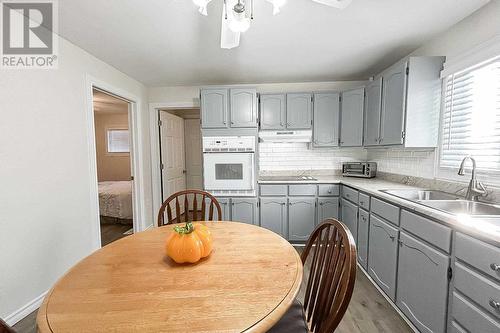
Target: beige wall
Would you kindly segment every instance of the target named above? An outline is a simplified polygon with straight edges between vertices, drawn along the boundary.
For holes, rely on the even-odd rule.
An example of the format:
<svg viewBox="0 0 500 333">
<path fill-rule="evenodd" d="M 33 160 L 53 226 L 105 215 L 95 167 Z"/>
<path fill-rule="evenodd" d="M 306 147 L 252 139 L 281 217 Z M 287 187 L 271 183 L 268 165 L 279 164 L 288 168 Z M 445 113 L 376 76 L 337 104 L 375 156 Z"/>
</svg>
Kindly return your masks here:
<svg viewBox="0 0 500 333">
<path fill-rule="evenodd" d="M 96 112 L 94 116 L 95 122 L 96 148 L 98 181 L 112 181 L 129 180 L 131 175 L 130 153 L 110 154 L 107 153 L 106 144 L 106 133 L 107 129 L 114 128 L 123 129 L 128 128 L 128 113 L 102 113 Z"/>
</svg>

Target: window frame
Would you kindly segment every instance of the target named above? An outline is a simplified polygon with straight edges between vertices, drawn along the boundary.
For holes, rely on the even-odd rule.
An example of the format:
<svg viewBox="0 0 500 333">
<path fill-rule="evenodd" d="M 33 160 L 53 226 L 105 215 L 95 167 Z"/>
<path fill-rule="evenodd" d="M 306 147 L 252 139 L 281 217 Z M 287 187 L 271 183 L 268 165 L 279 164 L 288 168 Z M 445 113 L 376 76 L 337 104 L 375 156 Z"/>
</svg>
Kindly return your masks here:
<svg viewBox="0 0 500 333">
<path fill-rule="evenodd" d="M 131 148 L 131 144 L 130 129 L 126 127 L 120 126 L 114 126 L 110 127 L 106 127 L 105 130 L 105 151 L 107 156 L 113 156 L 117 157 L 122 156 L 130 156 Z M 129 140 L 128 152 L 115 152 L 109 151 L 109 132 L 111 131 L 127 131 L 129 136 Z"/>
</svg>

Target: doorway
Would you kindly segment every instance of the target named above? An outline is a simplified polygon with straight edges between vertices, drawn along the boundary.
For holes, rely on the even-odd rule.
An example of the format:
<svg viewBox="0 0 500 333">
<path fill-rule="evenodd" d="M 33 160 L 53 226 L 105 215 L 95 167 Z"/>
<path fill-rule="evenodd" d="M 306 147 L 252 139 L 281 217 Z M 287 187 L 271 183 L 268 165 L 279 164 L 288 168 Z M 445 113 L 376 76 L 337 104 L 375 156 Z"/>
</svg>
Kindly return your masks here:
<svg viewBox="0 0 500 333">
<path fill-rule="evenodd" d="M 93 107 L 98 189 L 101 247 L 134 233 L 133 188 L 132 151 L 130 118 L 131 102 L 99 89 L 93 88 Z"/>
<path fill-rule="evenodd" d="M 169 196 L 179 191 L 187 189 L 196 189 L 200 190 L 203 188 L 202 167 L 201 133 L 200 116 L 200 108 L 191 109 L 159 110 L 159 132 L 161 183 L 162 201 L 166 200 Z"/>
</svg>

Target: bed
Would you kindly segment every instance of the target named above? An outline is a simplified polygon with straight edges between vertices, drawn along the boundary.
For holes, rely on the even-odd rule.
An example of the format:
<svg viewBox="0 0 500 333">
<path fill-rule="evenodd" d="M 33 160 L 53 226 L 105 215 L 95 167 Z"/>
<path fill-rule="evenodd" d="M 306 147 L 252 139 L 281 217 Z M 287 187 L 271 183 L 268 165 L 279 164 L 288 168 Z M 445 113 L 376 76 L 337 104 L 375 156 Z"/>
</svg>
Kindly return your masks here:
<svg viewBox="0 0 500 333">
<path fill-rule="evenodd" d="M 105 181 L 103 182 L 99 182 L 98 186 L 99 190 L 99 199 L 100 215 L 108 222 L 114 221 L 115 223 L 128 224 L 132 223 L 133 216 L 132 203 L 132 185 L 131 181 Z"/>
</svg>

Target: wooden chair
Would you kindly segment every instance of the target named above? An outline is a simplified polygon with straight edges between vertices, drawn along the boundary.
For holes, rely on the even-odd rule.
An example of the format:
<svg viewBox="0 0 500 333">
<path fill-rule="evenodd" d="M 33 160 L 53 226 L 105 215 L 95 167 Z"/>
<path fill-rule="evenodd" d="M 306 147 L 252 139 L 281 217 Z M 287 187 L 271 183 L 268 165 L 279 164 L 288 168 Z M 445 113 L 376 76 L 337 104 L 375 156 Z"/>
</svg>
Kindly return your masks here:
<svg viewBox="0 0 500 333">
<path fill-rule="evenodd" d="M 353 236 L 344 224 L 334 219 L 325 219 L 312 233 L 301 256 L 305 269 L 309 268 L 309 275 L 305 282 L 304 305 L 296 300 L 289 310 L 269 332 L 276 333 L 285 332 L 289 333 L 300 332 L 327 333 L 334 332 L 345 313 L 350 302 L 354 287 L 356 272 L 356 249 Z"/>
<path fill-rule="evenodd" d="M 16 333 L 16 331 L 12 328 L 4 321 L 0 318 L 0 333 Z"/>
<path fill-rule="evenodd" d="M 219 203 L 216 198 L 207 192 L 198 190 L 185 190 L 173 194 L 164 202 L 160 208 L 158 215 L 158 226 L 174 223 L 179 223 L 191 221 L 201 221 L 205 220 L 214 221 L 214 206 L 217 211 L 217 219 L 222 219 L 222 211 Z M 181 213 L 180 202 L 184 202 L 184 212 Z M 208 217 L 206 216 L 207 212 L 207 199 L 211 200 L 210 201 L 208 209 Z M 167 212 L 167 221 L 164 220 L 165 208 Z M 175 201 L 174 209 L 169 205 Z M 175 216 L 173 217 L 172 212 L 175 208 Z M 192 204 L 192 209 L 189 208 L 191 202 Z M 200 204 L 198 200 L 201 195 Z M 183 196 L 185 200 L 181 200 Z M 199 209 L 199 204 L 201 209 Z"/>
</svg>

